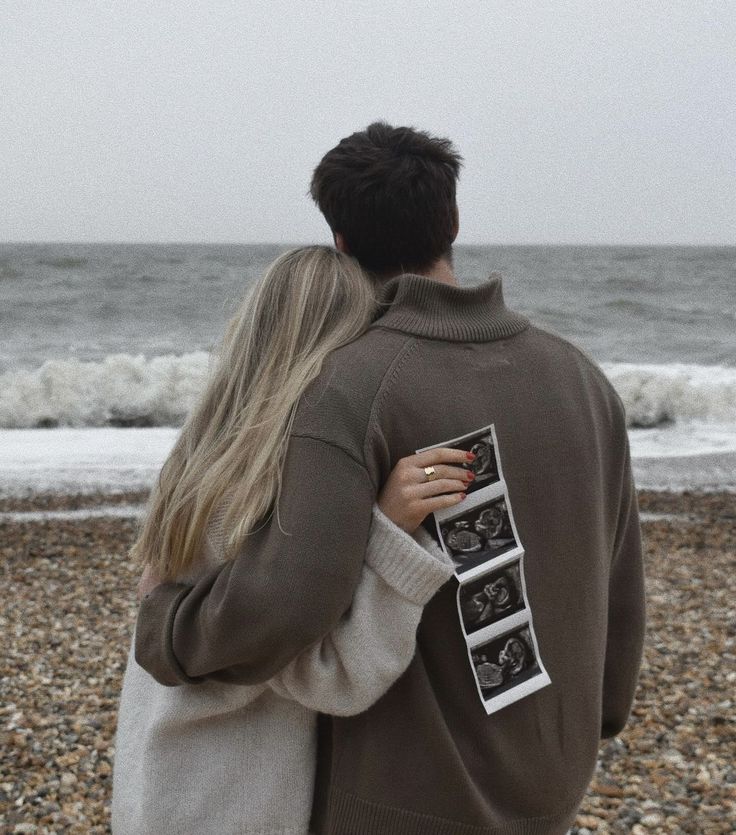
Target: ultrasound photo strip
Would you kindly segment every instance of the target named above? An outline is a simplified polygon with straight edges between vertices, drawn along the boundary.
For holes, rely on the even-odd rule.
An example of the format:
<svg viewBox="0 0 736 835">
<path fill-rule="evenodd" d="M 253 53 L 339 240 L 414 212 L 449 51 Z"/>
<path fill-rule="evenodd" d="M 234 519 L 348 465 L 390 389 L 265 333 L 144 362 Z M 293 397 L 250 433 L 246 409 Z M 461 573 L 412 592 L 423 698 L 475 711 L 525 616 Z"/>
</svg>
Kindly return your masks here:
<svg viewBox="0 0 736 835">
<path fill-rule="evenodd" d="M 461 581 L 457 594 L 458 608 L 478 692 L 486 712 L 490 714 L 550 684 L 551 680 L 542 662 L 527 596 L 523 568 L 523 555 L 495 561 L 494 566 L 488 573 L 470 581 Z"/>
<path fill-rule="evenodd" d="M 509 617 L 504 623 L 504 631 L 493 637 L 484 639 L 475 644 L 468 643 L 468 654 L 482 704 L 489 715 L 537 691 L 551 683 L 551 679 L 544 668 L 528 610 Z"/>
<path fill-rule="evenodd" d="M 486 571 L 490 563 L 511 553 L 521 556 L 523 550 L 504 481 L 500 481 L 481 490 L 468 497 L 462 504 L 436 512 L 434 516 L 440 545 L 453 561 L 458 578 L 468 579 Z"/>
<path fill-rule="evenodd" d="M 471 666 L 480 698 L 486 712 L 490 714 L 550 684 L 551 680 L 543 665 L 533 625 L 524 576 L 524 550 L 516 526 L 503 472 L 495 426 L 491 425 L 451 440 L 416 450 L 420 452 L 437 447 L 450 447 L 473 451 L 477 458 L 465 467 L 474 470 L 476 477 L 461 510 L 457 506 L 433 513 L 440 545 L 453 561 L 458 582 L 457 607 Z"/>
<path fill-rule="evenodd" d="M 458 588 L 458 608 L 464 632 L 468 636 L 488 628 L 521 610 L 528 608 L 527 598 L 522 566 L 523 556 L 514 553 L 494 561 L 493 567 L 468 580 L 464 579 Z"/>
</svg>

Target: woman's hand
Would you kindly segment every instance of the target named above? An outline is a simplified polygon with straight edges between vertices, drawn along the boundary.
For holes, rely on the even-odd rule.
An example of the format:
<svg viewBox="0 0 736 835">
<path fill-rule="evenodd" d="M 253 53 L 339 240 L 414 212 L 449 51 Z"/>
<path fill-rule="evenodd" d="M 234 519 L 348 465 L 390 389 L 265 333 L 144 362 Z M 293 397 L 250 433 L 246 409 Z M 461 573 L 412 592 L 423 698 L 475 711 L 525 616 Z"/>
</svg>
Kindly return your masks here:
<svg viewBox="0 0 736 835">
<path fill-rule="evenodd" d="M 463 450 L 447 448 L 437 448 L 400 459 L 392 471 L 378 497 L 378 505 L 383 513 L 397 525 L 412 535 L 427 515 L 437 510 L 458 504 L 465 496 L 467 487 L 475 477 L 473 473 L 460 465 L 469 465 L 475 458 L 474 454 Z M 436 478 L 428 481 L 424 468 L 431 466 L 435 468 Z"/>
<path fill-rule="evenodd" d="M 155 574 L 150 565 L 146 565 L 138 584 L 137 593 L 137 598 L 139 602 L 149 593 L 163 581 Z"/>
</svg>

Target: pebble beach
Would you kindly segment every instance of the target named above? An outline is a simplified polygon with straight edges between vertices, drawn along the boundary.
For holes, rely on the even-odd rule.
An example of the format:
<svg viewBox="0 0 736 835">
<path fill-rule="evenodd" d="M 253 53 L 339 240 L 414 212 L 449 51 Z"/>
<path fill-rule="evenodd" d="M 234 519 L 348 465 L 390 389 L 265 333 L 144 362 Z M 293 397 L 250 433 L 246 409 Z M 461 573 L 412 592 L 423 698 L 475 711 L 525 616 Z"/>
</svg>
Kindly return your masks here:
<svg viewBox="0 0 736 835">
<path fill-rule="evenodd" d="M 146 492 L 112 495 L 43 495 L 0 499 L 0 545 L 4 600 L 0 624 L 6 637 L 0 672 L 0 833 L 108 833 L 117 703 L 136 609 L 135 588 L 139 570 L 126 559 Z M 643 491 L 639 495 L 646 549 L 648 624 L 645 659 L 630 723 L 618 737 L 601 743 L 598 769 L 571 833 L 736 833 L 736 626 L 733 603 L 736 595 L 736 496 L 732 493 L 667 493 Z"/>
</svg>

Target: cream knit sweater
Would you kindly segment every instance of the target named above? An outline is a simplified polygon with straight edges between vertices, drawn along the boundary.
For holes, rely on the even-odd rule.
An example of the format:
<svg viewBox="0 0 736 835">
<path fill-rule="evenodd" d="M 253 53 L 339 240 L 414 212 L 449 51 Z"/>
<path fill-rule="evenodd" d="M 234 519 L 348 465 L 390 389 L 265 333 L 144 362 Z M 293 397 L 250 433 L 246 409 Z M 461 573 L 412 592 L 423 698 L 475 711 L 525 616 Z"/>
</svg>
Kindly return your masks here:
<svg viewBox="0 0 736 835">
<path fill-rule="evenodd" d="M 361 577 L 351 607 L 331 633 L 303 652 L 269 682 L 254 686 L 209 682 L 172 688 L 160 685 L 135 662 L 131 647 L 120 700 L 113 779 L 112 826 L 115 835 L 196 835 L 214 832 L 225 835 L 308 835 L 316 758 L 316 714 L 350 715 L 362 712 L 383 695 L 406 668 L 415 652 L 415 634 L 424 605 L 453 574 L 453 565 L 421 526 L 413 538 L 394 524 L 374 505 L 369 539 Z M 185 581 L 191 582 L 221 559 L 223 538 L 221 513 L 211 522 L 202 567 Z"/>
</svg>

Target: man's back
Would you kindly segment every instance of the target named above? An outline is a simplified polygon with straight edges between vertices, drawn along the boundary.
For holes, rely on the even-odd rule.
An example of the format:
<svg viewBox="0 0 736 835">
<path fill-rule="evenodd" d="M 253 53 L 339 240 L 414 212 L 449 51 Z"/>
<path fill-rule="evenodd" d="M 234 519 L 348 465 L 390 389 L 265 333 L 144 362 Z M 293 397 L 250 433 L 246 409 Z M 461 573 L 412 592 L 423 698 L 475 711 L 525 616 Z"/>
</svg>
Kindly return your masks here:
<svg viewBox="0 0 736 835">
<path fill-rule="evenodd" d="M 619 399 L 597 367 L 568 342 L 510 317 L 491 318 L 493 285 L 458 292 L 417 277 L 403 277 L 398 302 L 364 337 L 336 354 L 322 378 L 333 390 L 323 390 L 327 399 L 343 386 L 359 385 L 369 396 L 380 376 L 366 428 L 364 451 L 366 465 L 377 486 L 383 482 L 398 459 L 419 449 L 494 425 L 506 492 L 522 549 L 526 596 L 541 659 L 552 683 L 488 716 L 482 706 L 458 611 L 456 580 L 447 584 L 426 608 L 418 634 L 418 651 L 408 671 L 376 705 L 357 717 L 329 719 L 332 731 L 323 735 L 314 824 L 316 832 L 459 833 L 506 827 L 515 832 L 564 832 L 573 819 L 594 770 L 600 736 L 618 733 L 628 716 L 640 661 L 644 611 L 638 519 L 630 472 L 623 410 Z M 609 585 L 616 544 L 621 545 L 612 597 L 615 621 L 609 634 Z M 607 637 L 612 638 L 606 692 L 604 686 Z M 409 313 L 406 302 L 419 294 L 422 303 Z M 302 431 L 308 431 L 309 412 L 300 414 Z M 523 829 L 513 827 L 514 819 L 524 819 Z M 473 322 L 474 308 L 484 315 Z"/>
<path fill-rule="evenodd" d="M 142 603 L 136 634 L 136 657 L 158 680 L 169 684 L 206 677 L 243 683 L 263 682 L 331 628 L 348 607 L 363 559 L 372 501 L 397 459 L 416 450 L 494 425 L 508 502 L 523 553 L 525 597 L 549 684 L 487 716 L 456 605 L 457 581 L 448 583 L 427 606 L 418 633 L 418 653 L 406 673 L 374 706 L 358 717 L 322 720 L 313 825 L 317 835 L 467 835 L 564 833 L 571 824 L 594 769 L 599 738 L 619 732 L 629 715 L 641 659 L 645 614 L 639 525 L 621 402 L 599 370 L 573 346 L 534 327 L 504 306 L 500 278 L 475 288 L 460 288 L 415 275 L 402 275 L 385 286 L 389 308 L 361 338 L 334 353 L 299 404 L 285 461 L 279 515 L 248 538 L 247 550 L 218 573 L 193 587 L 161 586 Z M 481 659 L 483 686 L 491 684 L 494 658 Z M 476 507 L 472 497 L 457 509 Z"/>
</svg>

